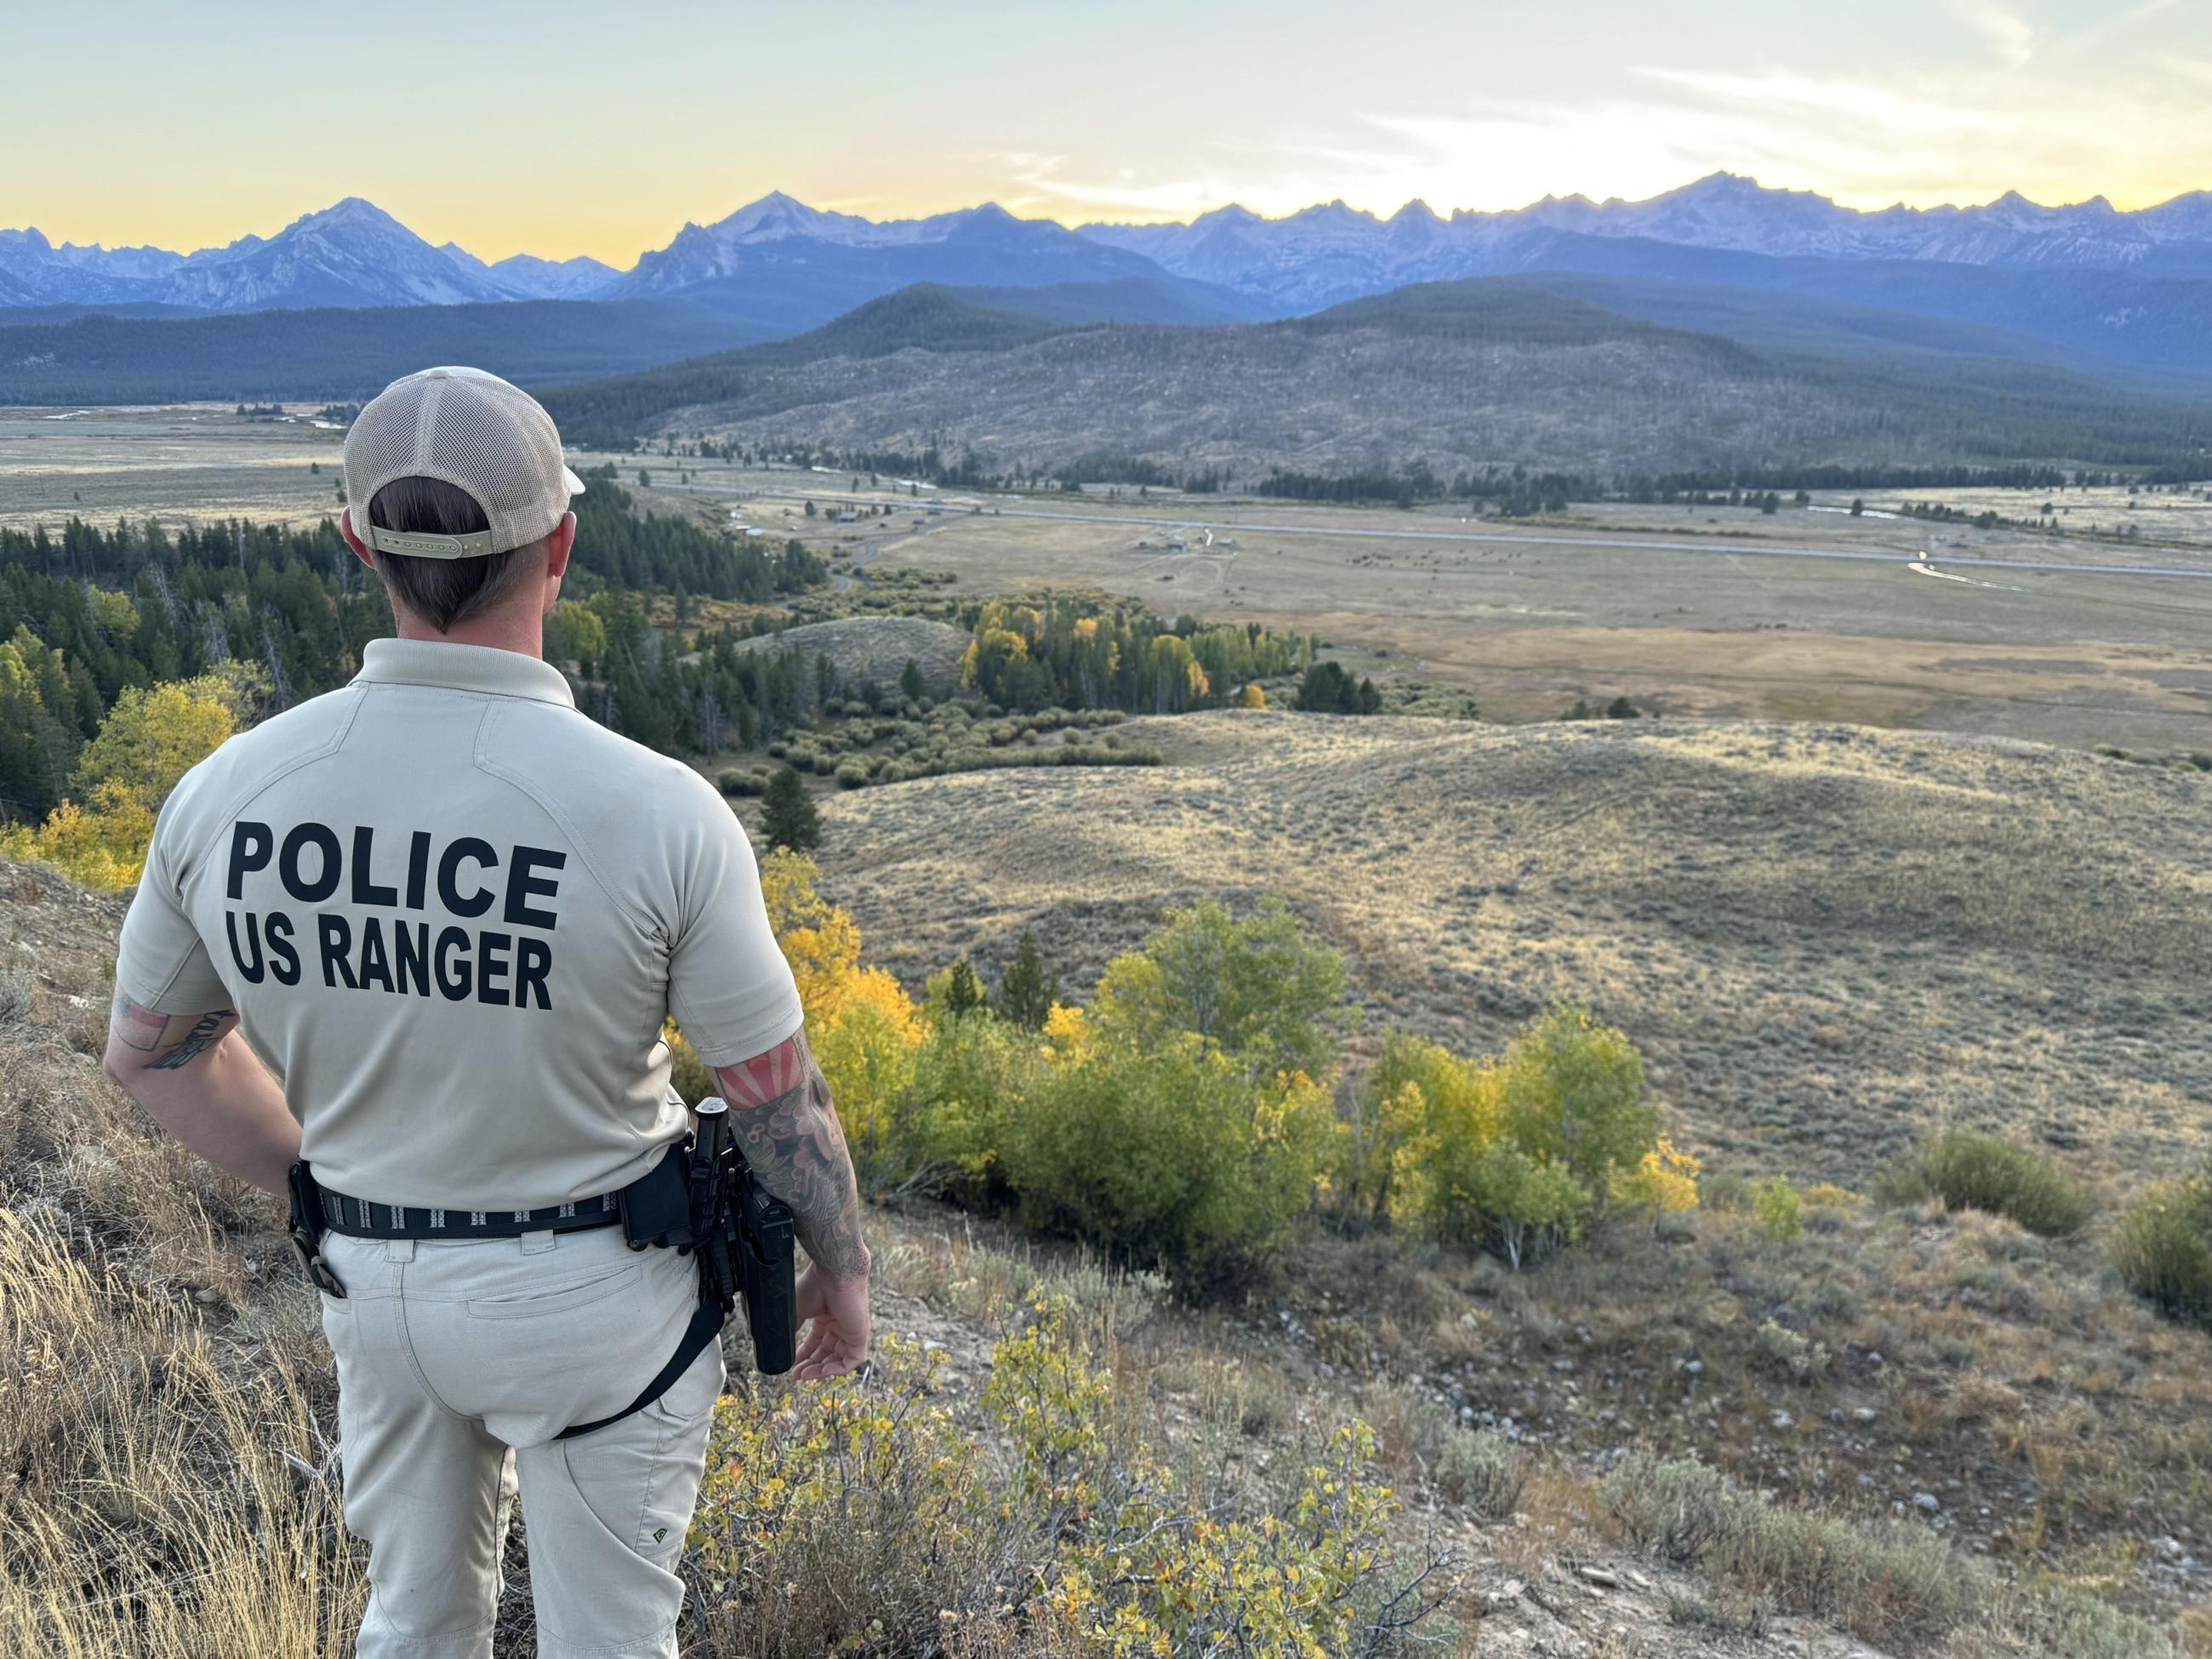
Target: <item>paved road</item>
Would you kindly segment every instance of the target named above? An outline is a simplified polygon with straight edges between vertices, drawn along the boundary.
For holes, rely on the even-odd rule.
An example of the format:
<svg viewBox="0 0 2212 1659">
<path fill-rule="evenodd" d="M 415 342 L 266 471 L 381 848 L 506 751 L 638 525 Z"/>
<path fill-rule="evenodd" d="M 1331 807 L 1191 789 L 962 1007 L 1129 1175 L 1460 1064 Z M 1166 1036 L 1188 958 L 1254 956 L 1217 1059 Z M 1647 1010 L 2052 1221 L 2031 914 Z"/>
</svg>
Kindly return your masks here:
<svg viewBox="0 0 2212 1659">
<path fill-rule="evenodd" d="M 1062 511 L 993 504 L 983 510 L 988 515 L 1219 532 L 1411 541 L 1429 544 L 1496 544 L 1552 545 L 1597 549 L 1630 549 L 1882 563 L 1904 566 L 1936 562 L 1946 565 L 2024 572 L 2212 580 L 2212 567 L 2195 568 L 2005 559 L 1966 555 L 1878 551 L 1745 543 L 1723 539 L 1677 540 L 1641 537 L 1573 536 L 1534 531 L 1514 533 L 1458 531 L 1365 528 Z M 871 502 L 878 498 L 793 489 L 786 495 L 834 502 Z M 714 492 L 721 487 L 695 484 L 672 487 Z M 971 516 L 947 507 L 947 518 Z"/>
</svg>

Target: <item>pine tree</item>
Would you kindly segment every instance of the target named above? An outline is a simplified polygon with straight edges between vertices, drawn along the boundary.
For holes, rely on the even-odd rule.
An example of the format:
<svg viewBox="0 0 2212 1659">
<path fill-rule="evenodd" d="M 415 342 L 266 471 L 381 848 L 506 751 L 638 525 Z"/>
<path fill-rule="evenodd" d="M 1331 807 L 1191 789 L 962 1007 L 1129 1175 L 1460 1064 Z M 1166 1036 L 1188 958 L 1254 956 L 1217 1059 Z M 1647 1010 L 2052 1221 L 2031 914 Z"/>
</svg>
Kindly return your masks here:
<svg viewBox="0 0 2212 1659">
<path fill-rule="evenodd" d="M 910 657 L 907 660 L 901 676 L 900 684 L 902 695 L 908 700 L 918 701 L 927 692 L 926 680 L 918 660 Z"/>
<path fill-rule="evenodd" d="M 819 847 L 822 833 L 819 812 L 811 801 L 796 769 L 787 765 L 777 769 L 765 789 L 762 832 L 771 850 L 786 848 L 803 852 Z"/>
<path fill-rule="evenodd" d="M 985 1007 L 987 1000 L 981 983 L 971 963 L 963 957 L 943 971 L 940 995 L 945 1012 L 956 1018 Z"/>
<path fill-rule="evenodd" d="M 1032 1030 L 1041 1029 L 1058 997 L 1058 978 L 1045 972 L 1032 934 L 1025 929 L 1013 961 L 1002 975 L 998 999 L 998 1012 L 1008 1020 Z"/>
</svg>

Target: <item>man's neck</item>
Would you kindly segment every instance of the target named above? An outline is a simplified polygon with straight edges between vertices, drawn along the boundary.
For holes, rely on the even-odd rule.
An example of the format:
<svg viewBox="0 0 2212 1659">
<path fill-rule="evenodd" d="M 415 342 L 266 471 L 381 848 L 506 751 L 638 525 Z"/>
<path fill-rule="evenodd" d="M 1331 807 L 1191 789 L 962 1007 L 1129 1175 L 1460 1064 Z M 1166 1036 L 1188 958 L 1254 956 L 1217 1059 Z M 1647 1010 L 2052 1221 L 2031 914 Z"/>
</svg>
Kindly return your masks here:
<svg viewBox="0 0 2212 1659">
<path fill-rule="evenodd" d="M 459 643 L 512 651 L 534 659 L 543 659 L 543 616 L 517 606 L 460 619 L 442 634 L 426 622 L 407 611 L 395 607 L 395 633 L 399 639 L 442 643 Z"/>
</svg>

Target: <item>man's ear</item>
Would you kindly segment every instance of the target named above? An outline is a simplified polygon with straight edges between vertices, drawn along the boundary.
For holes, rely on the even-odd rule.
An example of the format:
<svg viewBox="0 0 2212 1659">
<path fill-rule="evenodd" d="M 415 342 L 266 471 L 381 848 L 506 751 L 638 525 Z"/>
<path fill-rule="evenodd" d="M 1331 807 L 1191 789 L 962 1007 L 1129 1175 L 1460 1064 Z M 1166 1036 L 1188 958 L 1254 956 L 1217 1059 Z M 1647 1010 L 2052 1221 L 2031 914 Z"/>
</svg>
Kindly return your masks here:
<svg viewBox="0 0 2212 1659">
<path fill-rule="evenodd" d="M 363 563 L 372 569 L 375 568 L 374 556 L 363 540 L 356 532 L 350 522 L 350 507 L 342 510 L 339 524 L 340 532 L 347 545 Z"/>
<path fill-rule="evenodd" d="M 572 551 L 576 529 L 575 515 L 572 512 L 565 514 L 545 540 L 547 564 L 546 572 L 549 578 L 556 580 L 564 575 Z"/>
</svg>

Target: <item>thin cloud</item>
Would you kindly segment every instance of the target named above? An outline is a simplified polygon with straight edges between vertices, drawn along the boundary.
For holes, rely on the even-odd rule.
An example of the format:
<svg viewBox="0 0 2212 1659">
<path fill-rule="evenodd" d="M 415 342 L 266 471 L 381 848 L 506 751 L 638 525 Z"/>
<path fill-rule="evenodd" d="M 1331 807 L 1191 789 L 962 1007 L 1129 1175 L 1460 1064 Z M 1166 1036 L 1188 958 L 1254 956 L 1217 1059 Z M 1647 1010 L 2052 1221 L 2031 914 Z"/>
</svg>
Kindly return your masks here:
<svg viewBox="0 0 2212 1659">
<path fill-rule="evenodd" d="M 2035 30 L 2024 18 L 1993 0 L 1951 0 L 1951 10 L 1983 37 L 2005 66 L 2015 70 L 2025 68 L 2035 56 L 2036 39 Z"/>
</svg>

